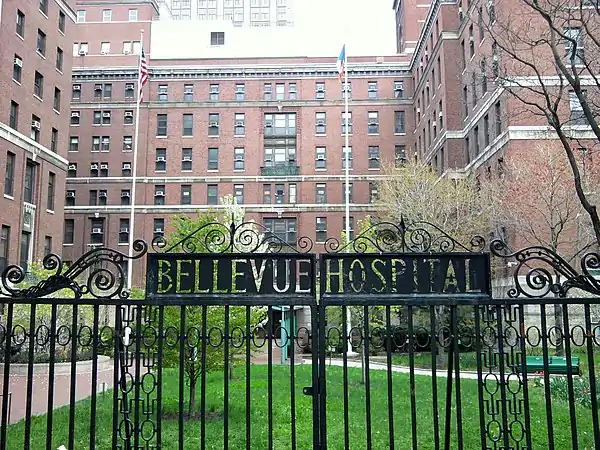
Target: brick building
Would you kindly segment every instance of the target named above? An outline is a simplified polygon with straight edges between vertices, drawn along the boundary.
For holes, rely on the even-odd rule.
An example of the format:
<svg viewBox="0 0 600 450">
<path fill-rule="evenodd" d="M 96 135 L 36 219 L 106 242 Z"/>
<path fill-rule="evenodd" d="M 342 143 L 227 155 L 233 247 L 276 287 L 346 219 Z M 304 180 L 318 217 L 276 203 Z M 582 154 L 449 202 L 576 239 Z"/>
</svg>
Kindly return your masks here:
<svg viewBox="0 0 600 450">
<path fill-rule="evenodd" d="M 502 20 L 505 27 L 513 20 L 513 27 L 540 27 L 540 18 L 530 14 L 524 6 L 511 2 L 509 11 L 508 4 L 491 1 L 461 1 L 453 3 L 436 0 L 427 8 L 413 8 L 410 3 L 396 1 L 393 4 L 396 20 L 398 50 L 410 56 L 409 68 L 414 88 L 412 114 L 415 126 L 409 135 L 407 145 L 425 161 L 437 169 L 440 176 L 462 177 L 469 174 L 502 174 L 507 156 L 525 148 L 532 148 L 541 141 L 556 148 L 562 155 L 564 151 L 556 133 L 552 132 L 545 117 L 533 108 L 528 108 L 497 82 L 499 78 L 516 77 L 526 86 L 529 72 L 526 67 L 516 65 L 494 44 L 488 28 L 497 20 Z M 598 163 L 591 150 L 597 147 L 598 142 L 587 123 L 582 121 L 579 102 L 572 92 L 564 92 L 559 110 L 574 147 L 587 158 L 586 164 L 590 166 Z M 546 53 L 547 66 L 544 65 L 544 54 L 537 55 L 536 63 L 542 74 L 556 77 L 556 71 L 549 48 L 539 50 Z M 511 233 L 510 238 L 516 247 L 527 244 Z M 533 100 L 531 93 L 523 89 L 521 96 Z M 519 24 L 520 16 L 526 22 Z M 567 50 L 565 60 L 570 56 Z"/>
<path fill-rule="evenodd" d="M 63 234 L 64 189 L 67 167 L 67 146 L 69 131 L 71 72 L 72 59 L 70 50 L 73 39 L 75 15 L 73 1 L 65 0 L 30 2 L 3 0 L 0 4 L 0 67 L 0 170 L 3 175 L 0 203 L 0 272 L 10 263 L 19 263 L 26 267 L 28 261 L 39 258 L 51 251 L 61 253 Z"/>
<path fill-rule="evenodd" d="M 144 29 L 144 48 L 150 59 L 150 81 L 144 90 L 144 102 L 140 109 L 135 235 L 149 240 L 170 230 L 169 219 L 175 215 L 215 209 L 223 196 L 234 195 L 248 216 L 293 244 L 299 236 L 309 236 L 317 243 L 329 237 L 340 237 L 344 224 L 343 116 L 344 102 L 334 58 L 262 58 L 190 60 L 159 58 L 153 54 L 151 42 L 158 40 L 149 23 L 159 13 L 153 0 L 111 6 L 109 14 L 103 5 L 77 5 L 77 15 L 86 17 L 76 30 L 68 159 L 69 169 L 66 194 L 65 241 L 62 254 L 67 262 L 98 244 L 127 250 L 131 199 L 136 83 L 140 30 Z M 350 79 L 351 229 L 371 211 L 382 162 L 404 154 L 407 128 L 411 128 L 409 95 L 411 78 L 401 57 L 351 59 Z"/>
</svg>

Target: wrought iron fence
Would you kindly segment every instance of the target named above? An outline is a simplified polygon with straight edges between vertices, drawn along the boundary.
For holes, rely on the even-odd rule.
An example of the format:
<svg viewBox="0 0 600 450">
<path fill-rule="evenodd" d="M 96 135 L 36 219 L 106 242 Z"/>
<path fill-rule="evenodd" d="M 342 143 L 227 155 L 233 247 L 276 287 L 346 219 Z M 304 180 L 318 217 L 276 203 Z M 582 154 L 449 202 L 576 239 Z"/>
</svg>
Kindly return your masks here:
<svg viewBox="0 0 600 450">
<path fill-rule="evenodd" d="M 43 264 L 55 274 L 33 286 L 20 287 L 25 277 L 18 267 L 8 267 L 1 278 L 6 312 L 0 324 L 1 415 L 0 448 L 119 448 L 123 449 L 244 448 L 340 449 L 369 448 L 515 448 L 597 448 L 600 444 L 596 374 L 600 336 L 598 285 L 590 271 L 598 267 L 598 255 L 586 255 L 578 272 L 548 249 L 532 248 L 511 254 L 501 242 L 491 243 L 491 254 L 517 262 L 513 286 L 508 298 L 491 298 L 490 256 L 481 237 L 464 246 L 431 224 L 377 224 L 349 244 L 328 240 L 318 265 L 311 240 L 304 238 L 292 246 L 256 228 L 239 225 L 204 228 L 171 245 L 163 237 L 153 242 L 156 252 L 148 254 L 148 279 L 144 298 L 130 298 L 123 284 L 125 254 L 109 249 L 93 249 L 64 272 L 58 256 L 48 256 Z M 138 240 L 134 260 L 145 255 L 149 246 Z M 49 296 L 65 288 L 74 295 Z M 576 297 L 567 297 L 574 288 L 580 289 Z"/>
</svg>

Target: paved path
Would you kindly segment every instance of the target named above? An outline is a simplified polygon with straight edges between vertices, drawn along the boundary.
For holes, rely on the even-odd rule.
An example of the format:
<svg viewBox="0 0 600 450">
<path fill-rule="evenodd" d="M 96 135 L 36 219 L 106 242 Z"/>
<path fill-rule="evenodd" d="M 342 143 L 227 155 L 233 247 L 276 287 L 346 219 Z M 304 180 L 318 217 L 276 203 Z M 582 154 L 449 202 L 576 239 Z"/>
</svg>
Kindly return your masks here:
<svg viewBox="0 0 600 450">
<path fill-rule="evenodd" d="M 369 365 L 370 370 L 388 370 L 387 364 L 383 364 L 374 362 L 370 362 Z M 466 372 L 460 371 L 460 379 L 478 379 L 478 374 L 474 372 Z M 432 376 L 432 371 L 427 369 L 422 369 L 414 368 L 414 375 L 428 376 Z M 392 372 L 403 373 L 410 373 L 410 368 L 408 367 L 392 365 Z M 327 359 L 326 364 L 336 366 L 343 366 L 343 360 L 339 359 Z M 348 367 L 357 368 L 362 368 L 361 361 L 356 361 L 351 360 L 347 361 Z M 436 370 L 436 377 L 447 377 L 447 369 Z M 312 364 L 311 360 L 304 359 L 302 364 Z"/>
</svg>

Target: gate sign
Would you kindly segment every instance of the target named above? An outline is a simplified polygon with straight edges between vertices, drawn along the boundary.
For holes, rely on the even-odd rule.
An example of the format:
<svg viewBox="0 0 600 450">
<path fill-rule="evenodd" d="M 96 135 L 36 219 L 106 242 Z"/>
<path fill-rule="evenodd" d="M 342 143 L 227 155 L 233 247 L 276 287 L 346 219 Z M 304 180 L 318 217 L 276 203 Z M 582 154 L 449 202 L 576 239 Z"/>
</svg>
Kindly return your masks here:
<svg viewBox="0 0 600 450">
<path fill-rule="evenodd" d="M 320 263 L 321 294 L 350 296 L 354 295 L 375 294 L 379 295 L 436 294 L 447 296 L 455 294 L 491 294 L 489 255 L 481 253 L 459 253 L 427 254 L 401 253 L 399 254 L 332 254 L 322 255 Z"/>
<path fill-rule="evenodd" d="M 315 259 L 314 255 L 298 254 L 285 255 L 281 254 L 179 254 L 148 254 L 147 266 L 146 293 L 152 295 L 168 296 L 173 295 L 184 296 L 257 294 L 284 296 L 314 296 L 314 277 Z"/>
</svg>

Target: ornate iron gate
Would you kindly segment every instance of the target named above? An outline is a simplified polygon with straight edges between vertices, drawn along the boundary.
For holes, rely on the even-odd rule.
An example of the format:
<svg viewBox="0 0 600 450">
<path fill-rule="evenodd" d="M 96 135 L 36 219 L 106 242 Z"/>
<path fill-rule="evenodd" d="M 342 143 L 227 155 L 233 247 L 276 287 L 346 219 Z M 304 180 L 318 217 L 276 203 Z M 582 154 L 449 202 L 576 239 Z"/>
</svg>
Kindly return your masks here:
<svg viewBox="0 0 600 450">
<path fill-rule="evenodd" d="M 67 269 L 56 255 L 47 255 L 42 264 L 52 274 L 25 287 L 25 273 L 14 265 L 2 273 L 4 313 L 0 328 L 2 387 L 0 448 L 119 448 L 123 449 L 244 448 L 453 448 L 526 449 L 559 445 L 585 449 L 600 445 L 594 355 L 600 342 L 596 313 L 598 298 L 565 298 L 573 286 L 598 295 L 598 284 L 589 270 L 598 267 L 598 255 L 583 257 L 581 274 L 547 249 L 533 248 L 510 254 L 501 242 L 492 242 L 492 254 L 517 261 L 510 298 L 491 297 L 490 255 L 481 237 L 464 246 L 432 224 L 376 224 L 348 244 L 327 240 L 317 262 L 312 241 L 303 237 L 293 246 L 270 234 L 259 233 L 257 224 L 211 224 L 170 245 L 163 237 L 154 240 L 150 254 L 146 242 L 136 240 L 134 261 L 147 255 L 146 291 L 142 298 L 132 298 L 124 285 L 124 253 L 106 248 L 93 249 Z M 542 374 L 531 373 L 536 360 Z"/>
</svg>

